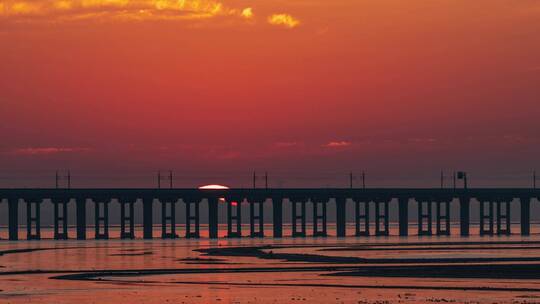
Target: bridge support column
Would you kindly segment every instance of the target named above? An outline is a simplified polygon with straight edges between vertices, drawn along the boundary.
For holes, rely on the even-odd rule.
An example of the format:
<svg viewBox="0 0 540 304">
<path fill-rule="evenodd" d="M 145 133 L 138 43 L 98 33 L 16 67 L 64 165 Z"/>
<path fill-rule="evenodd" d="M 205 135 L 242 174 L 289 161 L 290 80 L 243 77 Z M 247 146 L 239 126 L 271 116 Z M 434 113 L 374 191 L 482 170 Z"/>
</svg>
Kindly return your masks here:
<svg viewBox="0 0 540 304">
<path fill-rule="evenodd" d="M 264 201 L 259 202 L 250 202 L 250 237 L 264 237 Z"/>
<path fill-rule="evenodd" d="M 218 206 L 219 198 L 209 198 L 208 200 L 209 214 L 208 218 L 209 224 L 209 238 L 214 238 L 212 239 L 218 238 Z"/>
<path fill-rule="evenodd" d="M 408 211 L 408 205 L 409 201 L 408 198 L 398 198 L 399 222 L 399 235 L 402 236 L 408 236 L 408 228 L 409 224 L 408 219 L 409 216 Z"/>
<path fill-rule="evenodd" d="M 104 239 L 109 239 L 109 216 L 108 208 L 109 206 L 108 201 L 101 201 L 95 200 L 95 240 Z"/>
<path fill-rule="evenodd" d="M 134 202 L 123 202 L 119 201 L 120 205 L 120 223 L 121 227 L 120 238 L 123 239 L 135 239 L 134 224 Z"/>
<path fill-rule="evenodd" d="M 283 216 L 282 205 L 283 199 L 280 197 L 273 197 L 272 199 L 273 215 L 273 237 L 276 238 L 281 238 L 283 234 Z"/>
<path fill-rule="evenodd" d="M 173 239 L 178 237 L 176 233 L 176 220 L 175 213 L 176 201 L 161 201 L 162 212 L 161 214 L 162 221 L 161 219 L 162 227 L 162 234 L 161 239 Z"/>
<path fill-rule="evenodd" d="M 41 201 L 35 201 L 31 200 L 26 202 L 27 204 L 27 240 L 41 240 L 40 229 L 40 205 Z"/>
<path fill-rule="evenodd" d="M 292 205 L 292 237 L 306 237 L 306 202 L 304 201 L 299 202 L 293 201 L 291 201 Z M 300 231 L 298 228 L 298 222 L 300 222 Z M 298 207 L 300 207 L 299 211 Z"/>
<path fill-rule="evenodd" d="M 451 232 L 450 231 L 450 202 L 436 202 L 436 223 L 437 235 L 444 235 L 449 236 Z"/>
<path fill-rule="evenodd" d="M 494 225 L 493 202 L 489 201 L 488 202 L 480 201 L 480 234 L 481 236 L 486 235 L 493 235 L 494 233 Z"/>
<path fill-rule="evenodd" d="M 227 238 L 237 238 L 241 237 L 241 209 L 242 201 L 227 201 L 227 223 L 228 231 Z"/>
<path fill-rule="evenodd" d="M 356 198 L 355 203 L 355 225 L 356 231 L 355 236 L 370 236 L 369 211 L 369 202 L 363 202 Z"/>
<path fill-rule="evenodd" d="M 78 198 L 75 203 L 76 203 L 76 211 L 77 239 L 80 240 L 85 240 L 86 238 L 86 199 L 84 198 Z"/>
<path fill-rule="evenodd" d="M 530 235 L 530 203 L 531 199 L 528 197 L 520 197 L 521 221 L 520 219 L 521 229 L 521 235 L 526 236 Z"/>
<path fill-rule="evenodd" d="M 59 240 L 61 239 L 66 240 L 68 239 L 68 231 L 67 227 L 68 221 L 68 200 L 63 202 L 53 202 L 54 212 L 54 239 Z M 60 224 L 61 226 L 61 232 L 60 229 Z"/>
<path fill-rule="evenodd" d="M 8 203 L 9 223 L 9 240 L 14 241 L 18 240 L 18 218 L 19 200 L 17 199 L 8 199 Z"/>
<path fill-rule="evenodd" d="M 511 202 L 509 201 L 496 201 L 497 227 L 497 235 L 511 235 Z"/>
<path fill-rule="evenodd" d="M 388 201 L 380 202 L 376 201 L 375 204 L 375 223 L 376 233 L 375 231 L 376 236 L 388 236 L 389 234 L 389 203 Z"/>
<path fill-rule="evenodd" d="M 313 236 L 316 237 L 320 236 L 327 237 L 327 201 L 320 202 L 316 200 L 313 200 Z"/>
<path fill-rule="evenodd" d="M 185 201 L 186 209 L 186 238 L 200 238 L 200 218 L 199 205 L 199 201 L 192 202 L 190 201 Z"/>
<path fill-rule="evenodd" d="M 418 236 L 432 236 L 432 201 L 423 201 L 421 200 L 417 202 L 418 204 Z"/>
<path fill-rule="evenodd" d="M 153 198 L 144 198 L 142 204 L 143 202 L 143 238 L 146 239 L 152 239 L 153 237 Z"/>
<path fill-rule="evenodd" d="M 336 202 L 336 229 L 337 237 L 345 237 L 346 235 L 346 198 L 335 198 Z"/>
<path fill-rule="evenodd" d="M 470 198 L 467 196 L 463 196 L 459 198 L 460 208 L 460 235 L 463 236 L 469 236 L 470 218 Z"/>
</svg>

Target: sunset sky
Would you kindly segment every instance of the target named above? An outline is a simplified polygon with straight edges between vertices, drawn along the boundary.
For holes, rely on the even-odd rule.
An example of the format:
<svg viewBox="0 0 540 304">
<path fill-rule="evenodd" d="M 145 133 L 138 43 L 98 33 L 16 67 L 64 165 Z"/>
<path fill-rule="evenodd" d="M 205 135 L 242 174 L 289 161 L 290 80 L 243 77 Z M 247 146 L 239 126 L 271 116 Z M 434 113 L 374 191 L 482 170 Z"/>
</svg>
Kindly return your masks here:
<svg viewBox="0 0 540 304">
<path fill-rule="evenodd" d="M 155 0 L 0 0 L 0 187 L 54 185 L 54 170 L 71 169 L 76 186 L 154 186 L 156 170 L 174 170 L 179 179 L 175 185 L 188 187 L 212 183 L 249 187 L 251 171 L 269 171 L 271 186 L 348 186 L 347 173 L 365 170 L 372 186 L 438 186 L 439 170 L 468 170 L 473 185 L 529 186 L 533 168 L 540 170 L 540 1 L 534 0 L 336 0 L 259 0 L 255 1 Z"/>
</svg>

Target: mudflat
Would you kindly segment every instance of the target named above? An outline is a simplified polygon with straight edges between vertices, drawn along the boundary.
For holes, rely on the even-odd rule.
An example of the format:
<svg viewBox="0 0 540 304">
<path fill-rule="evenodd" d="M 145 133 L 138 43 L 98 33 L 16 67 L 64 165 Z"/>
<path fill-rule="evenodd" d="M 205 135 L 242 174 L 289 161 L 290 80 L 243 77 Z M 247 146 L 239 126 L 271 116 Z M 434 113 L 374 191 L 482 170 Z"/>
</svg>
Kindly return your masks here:
<svg viewBox="0 0 540 304">
<path fill-rule="evenodd" d="M 528 237 L 517 236 L 484 238 L 436 237 L 335 238 L 299 239 L 288 238 L 197 240 L 158 240 L 58 241 L 46 240 L 38 241 L 0 242 L 0 302 L 13 303 L 42 302 L 53 303 L 128 303 L 208 303 L 212 302 L 247 303 L 307 302 L 318 303 L 423 303 L 441 302 L 464 303 L 540 303 L 540 234 Z"/>
</svg>

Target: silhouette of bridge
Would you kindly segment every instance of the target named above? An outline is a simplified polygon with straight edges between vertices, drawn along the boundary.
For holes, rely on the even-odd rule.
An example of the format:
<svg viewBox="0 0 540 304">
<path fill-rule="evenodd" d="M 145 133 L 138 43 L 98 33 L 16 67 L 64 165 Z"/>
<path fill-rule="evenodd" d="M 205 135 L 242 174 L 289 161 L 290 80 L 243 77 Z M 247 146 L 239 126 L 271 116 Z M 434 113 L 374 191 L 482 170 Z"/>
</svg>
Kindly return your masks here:
<svg viewBox="0 0 540 304">
<path fill-rule="evenodd" d="M 153 239 L 153 203 L 158 202 L 162 209 L 162 238 L 177 238 L 175 207 L 181 200 L 185 205 L 185 238 L 200 238 L 200 204 L 208 204 L 208 234 L 210 238 L 218 238 L 218 203 L 227 204 L 227 237 L 242 237 L 242 206 L 249 206 L 250 237 L 264 237 L 264 204 L 272 204 L 273 237 L 283 237 L 283 205 L 291 203 L 292 237 L 327 236 L 327 205 L 335 204 L 337 237 L 346 237 L 347 204 L 354 204 L 355 236 L 389 236 L 389 216 L 391 208 L 398 208 L 399 236 L 407 236 L 409 224 L 409 201 L 418 205 L 418 235 L 450 235 L 450 204 L 459 204 L 460 235 L 470 236 L 470 204 L 473 199 L 479 202 L 480 235 L 509 235 L 511 231 L 511 204 L 519 204 L 521 235 L 530 235 L 530 207 L 532 200 L 540 198 L 540 189 L 510 188 L 478 188 L 458 189 L 408 188 L 349 189 L 339 188 L 324 189 L 290 188 L 270 188 L 266 189 L 0 189 L 0 199 L 8 204 L 9 224 L 9 240 L 18 240 L 19 218 L 19 206 L 26 203 L 26 227 L 28 240 L 41 239 L 40 228 L 41 213 L 40 206 L 45 200 L 50 200 L 54 208 L 54 239 L 68 239 L 68 208 L 76 208 L 76 239 L 83 240 L 87 238 L 86 212 L 88 208 L 94 207 L 95 221 L 95 239 L 109 239 L 109 204 L 116 200 L 120 207 L 120 239 L 131 239 L 136 238 L 134 209 L 142 207 L 143 219 L 143 239 Z M 312 204 L 312 234 L 306 230 L 306 204 Z M 374 218 L 370 218 L 370 208 L 374 208 Z M 435 217 L 435 232 L 432 226 Z"/>
</svg>

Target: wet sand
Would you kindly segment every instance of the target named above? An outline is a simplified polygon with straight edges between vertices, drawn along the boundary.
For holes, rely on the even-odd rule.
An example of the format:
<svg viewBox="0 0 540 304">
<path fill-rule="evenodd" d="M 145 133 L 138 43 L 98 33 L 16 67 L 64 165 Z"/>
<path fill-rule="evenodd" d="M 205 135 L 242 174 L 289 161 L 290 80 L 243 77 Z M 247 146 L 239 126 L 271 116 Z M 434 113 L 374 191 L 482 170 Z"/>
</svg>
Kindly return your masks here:
<svg viewBox="0 0 540 304">
<path fill-rule="evenodd" d="M 25 303 L 32 302 L 55 303 L 218 303 L 278 303 L 301 302 L 328 303 L 540 303 L 540 234 L 525 238 L 519 236 L 480 238 L 441 237 L 336 238 L 299 239 L 285 238 L 280 240 L 268 239 L 184 240 L 76 241 L 0 242 L 0 303 Z"/>
</svg>

